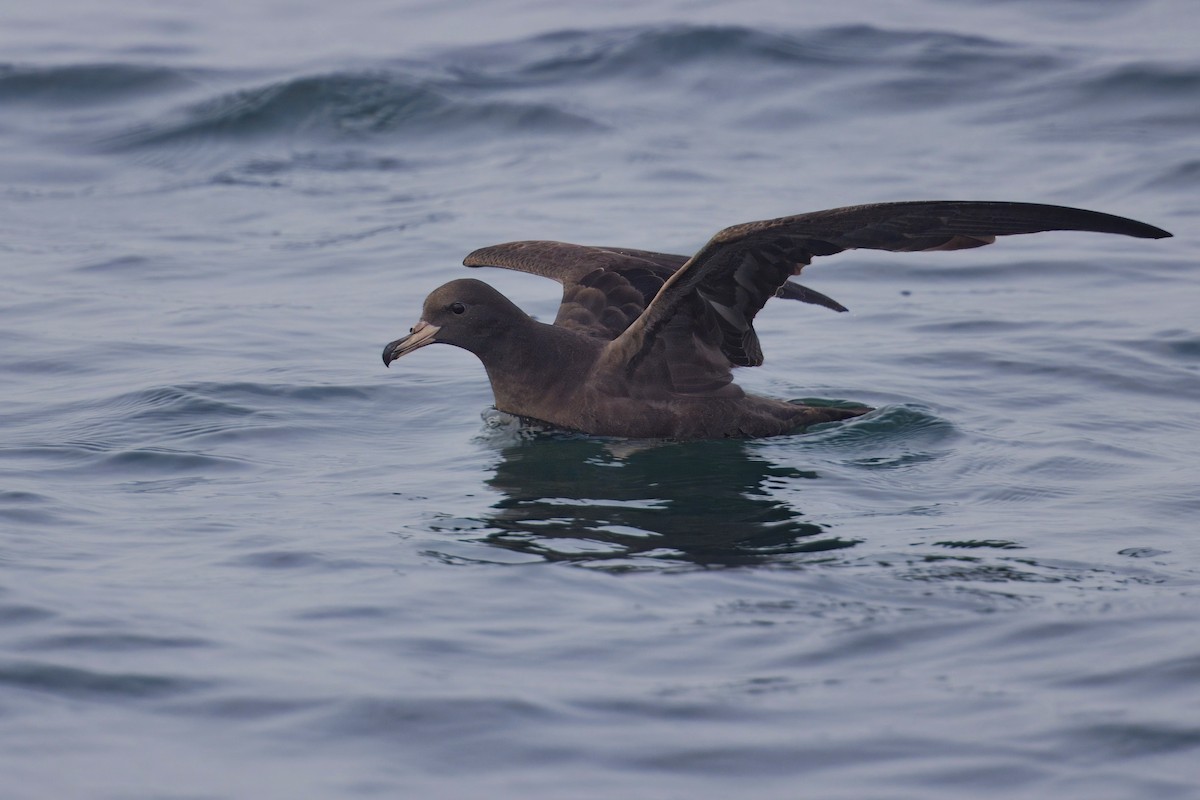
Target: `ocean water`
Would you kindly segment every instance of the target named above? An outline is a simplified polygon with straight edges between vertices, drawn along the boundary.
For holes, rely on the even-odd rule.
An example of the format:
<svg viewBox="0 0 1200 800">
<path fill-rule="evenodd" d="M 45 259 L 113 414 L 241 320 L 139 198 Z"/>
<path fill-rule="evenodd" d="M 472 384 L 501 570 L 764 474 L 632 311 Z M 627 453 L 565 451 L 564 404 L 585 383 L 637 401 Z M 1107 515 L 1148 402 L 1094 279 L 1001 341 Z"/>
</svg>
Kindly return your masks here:
<svg viewBox="0 0 1200 800">
<path fill-rule="evenodd" d="M 9 2 L 0 9 L 0 798 L 198 799 L 203 798 L 1200 798 L 1200 237 L 1200 7 L 1190 0 L 923 0 L 830 5 L 764 1 L 278 3 Z M 458 276 L 467 251 L 502 240 L 540 238 L 690 253 L 726 224 L 854 203 L 944 198 L 1059 202 L 1129 216 L 1173 231 L 1161 242 L 1071 232 L 1012 238 L 973 252 L 900 254 L 852 252 L 814 262 L 804 282 L 848 305 L 849 315 L 779 302 L 758 317 L 766 365 L 738 373 L 743 386 L 778 397 L 848 399 L 880 408 L 867 418 L 794 436 L 752 442 L 640 443 L 525 430 L 494 410 L 482 366 L 453 347 L 428 348 L 383 369 L 379 351 L 416 321 L 425 293 Z M 494 270 L 479 274 L 538 317 L 553 317 L 559 289 L 546 279 Z"/>
</svg>

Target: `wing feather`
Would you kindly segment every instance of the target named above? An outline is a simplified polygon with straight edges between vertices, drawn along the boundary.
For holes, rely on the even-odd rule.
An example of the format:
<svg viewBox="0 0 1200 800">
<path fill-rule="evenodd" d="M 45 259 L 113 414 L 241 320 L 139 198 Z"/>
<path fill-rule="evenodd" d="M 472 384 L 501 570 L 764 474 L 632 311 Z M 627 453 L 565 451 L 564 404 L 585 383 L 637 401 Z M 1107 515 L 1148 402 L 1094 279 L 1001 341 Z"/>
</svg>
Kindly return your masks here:
<svg viewBox="0 0 1200 800">
<path fill-rule="evenodd" d="M 722 336 L 721 349 L 734 366 L 754 366 L 763 362 L 752 320 L 770 296 L 793 296 L 800 294 L 787 279 L 797 274 L 817 256 L 831 255 L 849 249 L 873 249 L 899 252 L 953 250 L 985 246 L 999 236 L 1062 230 L 1114 233 L 1142 238 L 1163 238 L 1171 234 L 1154 226 L 1117 216 L 1068 207 L 1025 203 L 951 201 L 917 201 L 852 206 L 730 226 L 718 232 L 703 248 L 669 278 L 641 316 L 607 347 L 603 358 L 609 368 L 631 371 L 645 358 L 656 335 L 678 312 L 692 308 L 688 299 L 698 295 L 715 310 Z M 812 301 L 827 305 L 823 294 Z"/>
</svg>

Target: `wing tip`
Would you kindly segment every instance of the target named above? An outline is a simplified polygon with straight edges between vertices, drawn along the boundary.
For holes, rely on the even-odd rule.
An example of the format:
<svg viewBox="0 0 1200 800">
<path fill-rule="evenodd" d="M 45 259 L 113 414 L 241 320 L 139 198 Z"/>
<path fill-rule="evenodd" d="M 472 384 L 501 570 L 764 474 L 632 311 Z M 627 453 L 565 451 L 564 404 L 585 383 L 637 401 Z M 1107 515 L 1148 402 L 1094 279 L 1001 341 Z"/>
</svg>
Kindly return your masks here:
<svg viewBox="0 0 1200 800">
<path fill-rule="evenodd" d="M 1144 239 L 1155 239 L 1172 238 L 1173 234 L 1166 230 L 1150 224 L 1129 218 L 1096 212 L 1091 212 L 1097 215 L 1104 224 L 1095 232 L 1106 233 L 1111 233 Z"/>
<path fill-rule="evenodd" d="M 1143 227 L 1138 231 L 1140 232 L 1129 234 L 1138 238 L 1158 239 L 1173 238 L 1173 234 L 1165 229 L 1158 228 L 1144 223 L 1140 223 Z"/>
<path fill-rule="evenodd" d="M 491 247 L 485 247 L 474 250 L 465 257 L 462 262 L 463 266 L 471 268 L 475 268 L 488 265 L 483 254 L 492 249 Z"/>
<path fill-rule="evenodd" d="M 497 266 L 510 268 L 515 256 L 532 247 L 544 245 L 551 245 L 559 243 L 536 240 L 520 240 L 489 245 L 473 250 L 463 260 L 463 265 L 469 267 Z"/>
</svg>

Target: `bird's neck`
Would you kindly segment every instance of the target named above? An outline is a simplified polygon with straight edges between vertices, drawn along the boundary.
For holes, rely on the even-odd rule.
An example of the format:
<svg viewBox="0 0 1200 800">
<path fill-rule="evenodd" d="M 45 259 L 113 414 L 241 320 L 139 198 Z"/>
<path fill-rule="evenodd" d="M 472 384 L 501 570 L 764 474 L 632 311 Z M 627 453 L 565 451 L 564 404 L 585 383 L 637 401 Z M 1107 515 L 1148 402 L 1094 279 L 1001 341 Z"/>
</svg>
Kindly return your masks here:
<svg viewBox="0 0 1200 800">
<path fill-rule="evenodd" d="M 478 355 L 485 366 L 493 389 L 497 408 L 507 412 L 554 422 L 545 415 L 552 409 L 559 408 L 582 383 L 600 348 L 598 344 L 577 333 L 526 318 L 506 331 L 505 342 L 498 341 Z"/>
</svg>

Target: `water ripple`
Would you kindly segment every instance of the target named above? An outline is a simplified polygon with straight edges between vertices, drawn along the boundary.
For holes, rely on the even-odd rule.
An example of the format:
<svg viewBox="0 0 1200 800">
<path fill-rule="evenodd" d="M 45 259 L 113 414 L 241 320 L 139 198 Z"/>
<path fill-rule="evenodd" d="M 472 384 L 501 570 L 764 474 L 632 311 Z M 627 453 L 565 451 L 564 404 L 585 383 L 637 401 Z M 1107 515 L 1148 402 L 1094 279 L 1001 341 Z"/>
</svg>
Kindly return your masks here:
<svg viewBox="0 0 1200 800">
<path fill-rule="evenodd" d="M 71 64 L 40 67 L 0 64 L 0 100 L 8 104 L 29 103 L 55 107 L 62 106 L 99 105 L 127 100 L 143 100 L 147 95 L 193 87 L 197 82 L 191 74 L 174 69 L 146 64 L 97 63 L 93 64 Z"/>
<path fill-rule="evenodd" d="M 0 663 L 0 686 L 41 691 L 68 697 L 119 700 L 166 697 L 189 693 L 208 686 L 209 682 L 193 679 L 138 673 L 117 673 L 63 666 L 41 662 Z"/>
<path fill-rule="evenodd" d="M 480 129 L 506 129 L 526 135 L 541 133 L 580 133 L 604 130 L 604 125 L 546 104 L 479 100 L 455 97 L 441 87 L 400 75 L 381 73 L 336 73 L 301 77 L 227 93 L 167 114 L 164 118 L 143 123 L 105 140 L 108 150 L 129 151 L 198 141 L 237 140 L 283 135 L 290 140 L 316 139 L 353 140 L 402 133 L 469 136 Z"/>
</svg>

